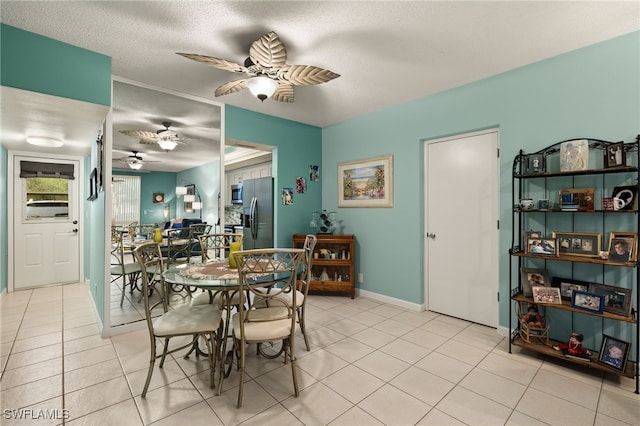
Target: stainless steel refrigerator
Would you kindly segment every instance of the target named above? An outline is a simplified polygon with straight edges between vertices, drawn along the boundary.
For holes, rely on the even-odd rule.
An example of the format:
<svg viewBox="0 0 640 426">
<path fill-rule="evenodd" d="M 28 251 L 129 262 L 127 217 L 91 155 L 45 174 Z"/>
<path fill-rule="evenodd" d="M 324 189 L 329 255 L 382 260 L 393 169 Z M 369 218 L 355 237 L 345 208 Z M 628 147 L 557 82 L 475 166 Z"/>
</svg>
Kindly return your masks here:
<svg viewBox="0 0 640 426">
<path fill-rule="evenodd" d="M 269 248 L 274 246 L 273 227 L 273 202 L 274 198 L 273 189 L 273 177 L 266 177 L 262 178 L 243 180 L 243 249 L 248 250 L 248 249 Z"/>
</svg>

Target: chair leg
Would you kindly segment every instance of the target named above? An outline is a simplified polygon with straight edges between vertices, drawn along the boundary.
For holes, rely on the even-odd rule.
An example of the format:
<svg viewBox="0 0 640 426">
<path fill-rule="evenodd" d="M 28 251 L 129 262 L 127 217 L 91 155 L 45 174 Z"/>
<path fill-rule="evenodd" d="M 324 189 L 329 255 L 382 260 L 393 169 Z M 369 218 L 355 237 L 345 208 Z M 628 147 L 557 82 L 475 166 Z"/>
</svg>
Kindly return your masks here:
<svg viewBox="0 0 640 426">
<path fill-rule="evenodd" d="M 291 364 L 293 384 L 294 386 L 294 393 L 295 397 L 299 397 L 299 392 L 297 378 L 296 370 L 295 366 L 296 362 L 294 351 L 290 339 L 286 339 L 286 342 L 283 342 L 284 345 L 286 345 L 285 354 L 285 360 L 288 356 Z"/>
<path fill-rule="evenodd" d="M 156 344 L 155 339 L 156 338 L 152 337 L 151 350 L 150 356 L 149 367 L 147 376 L 143 390 L 141 396 L 143 398 L 145 398 L 150 382 L 152 376 L 156 358 Z"/>
<path fill-rule="evenodd" d="M 170 339 L 169 338 L 165 338 L 165 340 L 162 357 L 161 356 L 161 361 L 159 365 L 160 368 L 163 368 L 163 365 L 167 354 L 169 342 Z"/>
<path fill-rule="evenodd" d="M 297 313 L 298 317 L 298 321 L 303 336 L 307 351 L 310 351 L 310 347 L 307 336 L 306 332 L 305 323 L 305 316 L 304 307 L 303 307 L 299 309 Z"/>
<path fill-rule="evenodd" d="M 124 306 L 123 305 L 124 298 L 126 289 L 127 277 L 126 275 L 122 275 L 122 292 L 121 296 L 120 307 Z"/>
<path fill-rule="evenodd" d="M 240 381 L 238 393 L 237 408 L 241 408 L 242 406 L 243 391 L 244 385 L 245 358 L 245 346 L 241 342 L 234 338 L 234 347 L 239 346 L 238 350 L 239 352 L 239 369 L 240 375 L 239 377 Z"/>
</svg>

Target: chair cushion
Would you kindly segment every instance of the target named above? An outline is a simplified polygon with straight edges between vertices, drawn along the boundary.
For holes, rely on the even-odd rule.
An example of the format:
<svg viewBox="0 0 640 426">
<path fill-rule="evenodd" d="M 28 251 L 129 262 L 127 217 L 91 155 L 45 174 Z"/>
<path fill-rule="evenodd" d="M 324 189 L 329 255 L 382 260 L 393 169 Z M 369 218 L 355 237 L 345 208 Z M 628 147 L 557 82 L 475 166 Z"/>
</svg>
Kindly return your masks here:
<svg viewBox="0 0 640 426">
<path fill-rule="evenodd" d="M 137 262 L 135 263 L 130 263 L 124 264 L 124 274 L 127 275 L 129 274 L 141 272 L 141 270 L 140 266 Z M 122 266 L 118 265 L 114 265 L 116 266 L 111 266 L 111 275 L 121 275 L 123 274 L 123 270 Z"/>
<path fill-rule="evenodd" d="M 280 340 L 290 336 L 292 319 L 286 318 L 272 321 L 245 322 L 244 326 L 245 334 L 245 341 L 250 342 L 259 342 Z M 232 324 L 235 336 L 240 337 L 240 313 L 235 313 L 232 318 Z M 274 308 L 265 308 L 263 309 L 252 310 L 252 312 L 259 311 L 268 311 Z"/>
<path fill-rule="evenodd" d="M 221 311 L 212 305 L 187 306 L 182 306 L 176 309 L 171 310 L 159 317 L 153 320 L 153 325 L 154 335 L 162 337 L 167 337 L 177 335 L 199 334 L 216 331 L 221 321 Z"/>
</svg>

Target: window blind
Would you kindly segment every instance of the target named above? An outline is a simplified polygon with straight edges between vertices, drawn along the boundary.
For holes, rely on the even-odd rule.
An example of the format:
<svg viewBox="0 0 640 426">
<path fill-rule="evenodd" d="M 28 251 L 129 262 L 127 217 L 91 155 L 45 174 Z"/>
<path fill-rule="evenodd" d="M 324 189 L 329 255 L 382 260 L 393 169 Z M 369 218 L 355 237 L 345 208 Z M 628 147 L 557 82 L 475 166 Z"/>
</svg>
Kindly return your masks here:
<svg viewBox="0 0 640 426">
<path fill-rule="evenodd" d="M 113 195 L 112 216 L 116 226 L 126 226 L 134 222 L 140 223 L 141 187 L 141 180 L 139 176 L 113 175 Z"/>
</svg>

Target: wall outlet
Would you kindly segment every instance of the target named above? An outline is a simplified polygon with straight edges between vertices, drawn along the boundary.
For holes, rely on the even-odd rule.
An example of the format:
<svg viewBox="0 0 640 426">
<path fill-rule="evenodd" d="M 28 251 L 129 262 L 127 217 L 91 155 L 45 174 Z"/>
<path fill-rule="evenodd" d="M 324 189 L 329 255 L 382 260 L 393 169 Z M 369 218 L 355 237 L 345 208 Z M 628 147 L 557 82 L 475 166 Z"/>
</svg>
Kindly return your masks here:
<svg viewBox="0 0 640 426">
<path fill-rule="evenodd" d="M 359 283 L 363 283 L 364 279 L 363 277 L 363 273 L 361 272 L 359 273 L 358 274 L 358 281 Z"/>
</svg>

